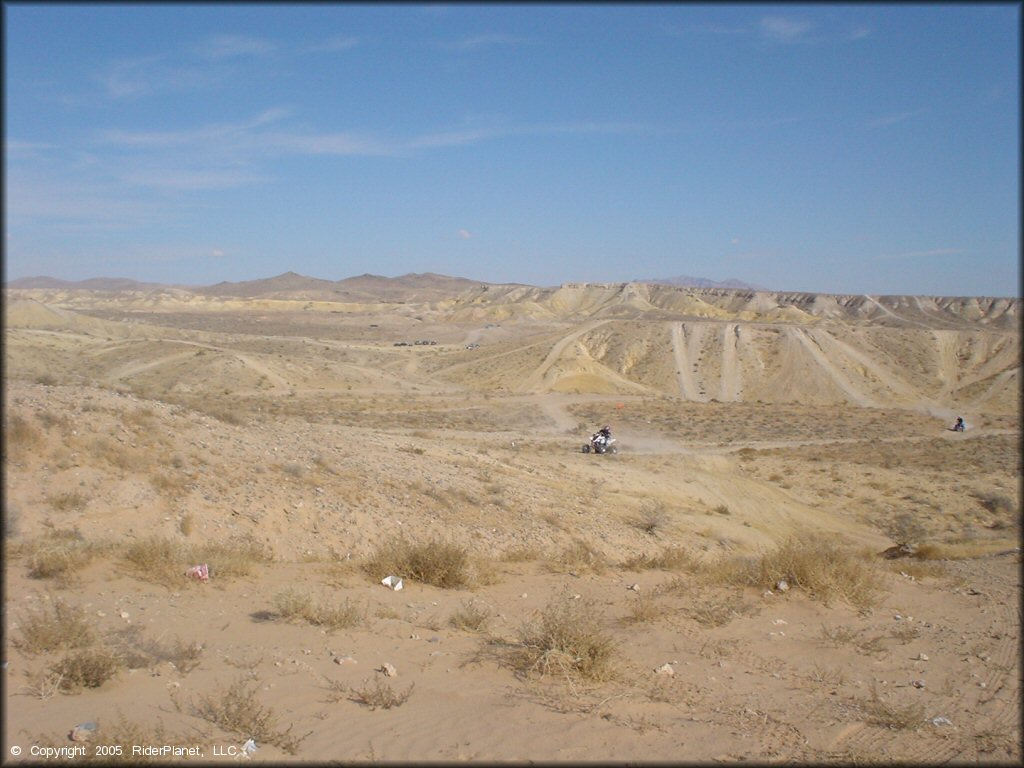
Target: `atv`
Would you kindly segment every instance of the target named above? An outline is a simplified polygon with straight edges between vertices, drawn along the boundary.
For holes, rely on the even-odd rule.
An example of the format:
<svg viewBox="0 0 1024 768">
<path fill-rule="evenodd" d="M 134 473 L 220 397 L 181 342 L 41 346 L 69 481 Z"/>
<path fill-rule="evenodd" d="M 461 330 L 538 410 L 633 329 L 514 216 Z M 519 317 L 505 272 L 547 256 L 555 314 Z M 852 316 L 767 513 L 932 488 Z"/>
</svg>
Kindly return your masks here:
<svg viewBox="0 0 1024 768">
<path fill-rule="evenodd" d="M 618 450 L 616 443 L 616 439 L 598 432 L 591 436 L 590 441 L 582 445 L 582 451 L 584 454 L 593 452 L 599 454 L 603 454 L 608 453 L 613 454 L 617 454 Z"/>
</svg>

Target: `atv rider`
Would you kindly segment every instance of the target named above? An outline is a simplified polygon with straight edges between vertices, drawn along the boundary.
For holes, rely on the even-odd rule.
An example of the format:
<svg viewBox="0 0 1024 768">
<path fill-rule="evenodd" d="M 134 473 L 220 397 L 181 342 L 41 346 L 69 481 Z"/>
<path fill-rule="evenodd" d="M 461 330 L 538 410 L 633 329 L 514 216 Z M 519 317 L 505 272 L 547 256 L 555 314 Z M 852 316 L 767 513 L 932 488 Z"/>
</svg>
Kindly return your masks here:
<svg viewBox="0 0 1024 768">
<path fill-rule="evenodd" d="M 591 441 L 595 446 L 600 445 L 603 447 L 607 446 L 611 438 L 610 426 L 605 425 L 592 436 Z"/>
<path fill-rule="evenodd" d="M 952 430 L 959 432 L 965 432 L 965 423 L 963 418 L 958 416 Z"/>
</svg>

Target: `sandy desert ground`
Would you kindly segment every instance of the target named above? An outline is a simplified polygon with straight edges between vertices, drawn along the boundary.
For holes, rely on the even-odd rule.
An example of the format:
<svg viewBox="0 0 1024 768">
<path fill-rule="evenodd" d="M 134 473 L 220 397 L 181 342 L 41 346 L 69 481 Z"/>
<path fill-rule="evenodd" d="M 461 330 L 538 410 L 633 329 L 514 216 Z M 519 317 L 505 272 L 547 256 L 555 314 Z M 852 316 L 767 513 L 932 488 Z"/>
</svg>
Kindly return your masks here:
<svg viewBox="0 0 1024 768">
<path fill-rule="evenodd" d="M 106 751 L 136 762 L 419 762 L 423 761 L 1021 763 L 1020 300 L 779 294 L 645 285 L 491 286 L 435 276 L 318 281 L 288 273 L 276 279 L 198 289 L 122 286 L 7 288 L 4 297 L 4 760 L 14 764 L 81 747 L 89 760 Z M 581 445 L 600 424 L 610 424 L 621 448 L 616 455 L 583 455 Z M 132 755 L 133 747 L 192 748 L 198 755 Z M 389 574 L 404 579 L 398 592 L 380 583 Z M 957 414 L 968 421 L 964 434 L 948 429 Z M 208 582 L 184 573 L 207 564 Z"/>
</svg>

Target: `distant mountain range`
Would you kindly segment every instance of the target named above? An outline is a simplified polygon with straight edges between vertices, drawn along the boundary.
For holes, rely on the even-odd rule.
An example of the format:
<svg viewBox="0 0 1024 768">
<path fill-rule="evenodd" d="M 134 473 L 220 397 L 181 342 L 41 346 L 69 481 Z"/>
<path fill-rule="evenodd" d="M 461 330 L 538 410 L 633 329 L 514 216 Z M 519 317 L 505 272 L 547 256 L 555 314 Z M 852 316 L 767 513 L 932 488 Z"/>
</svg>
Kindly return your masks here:
<svg viewBox="0 0 1024 768">
<path fill-rule="evenodd" d="M 222 283 L 204 287 L 169 286 L 117 278 L 97 278 L 75 282 L 43 277 L 18 279 L 6 284 L 13 294 L 5 297 L 5 307 L 22 299 L 58 305 L 63 309 L 94 308 L 104 301 L 141 310 L 195 308 L 221 302 L 242 303 L 248 300 L 297 304 L 307 310 L 314 301 L 337 307 L 346 304 L 351 311 L 371 312 L 403 305 L 422 311 L 438 311 L 457 322 L 499 322 L 513 318 L 550 319 L 577 317 L 682 317 L 750 320 L 757 317 L 769 322 L 807 323 L 823 317 L 835 321 L 954 330 L 979 324 L 994 328 L 1017 328 L 1021 300 L 1007 297 L 938 297 L 845 295 L 763 290 L 734 279 L 720 282 L 685 276 L 664 279 L 608 283 L 567 283 L 551 287 L 489 283 L 431 273 L 387 277 L 366 274 L 335 281 L 304 276 L 290 271 L 268 279 Z"/>
<path fill-rule="evenodd" d="M 146 291 L 173 288 L 188 289 L 188 286 L 141 282 L 125 278 L 113 278 L 101 277 L 78 281 L 70 281 L 44 276 L 21 278 L 5 283 L 6 288 L 24 289 L 85 290 L 108 292 L 137 291 Z"/>
<path fill-rule="evenodd" d="M 731 278 L 723 281 L 716 281 L 705 278 L 682 275 L 676 277 L 644 279 L 633 281 L 637 282 L 669 285 L 683 287 L 716 288 L 761 291 L 767 291 L 772 289 Z"/>
<path fill-rule="evenodd" d="M 286 295 L 320 296 L 330 300 L 365 300 L 370 297 L 387 301 L 413 288 L 419 291 L 450 295 L 457 291 L 488 284 L 480 281 L 431 273 L 412 273 L 396 277 L 385 277 L 368 273 L 335 281 L 305 276 L 291 270 L 274 277 L 236 282 L 224 281 L 208 286 L 173 285 L 136 281 L 131 279 L 100 277 L 77 281 L 70 281 L 44 276 L 20 278 L 6 283 L 4 287 L 17 289 L 84 290 L 106 292 L 185 290 L 202 295 L 247 298 L 271 294 Z M 769 289 L 735 279 L 716 281 L 705 278 L 681 275 L 673 277 L 644 279 L 633 282 L 689 287 L 763 291 Z"/>
</svg>

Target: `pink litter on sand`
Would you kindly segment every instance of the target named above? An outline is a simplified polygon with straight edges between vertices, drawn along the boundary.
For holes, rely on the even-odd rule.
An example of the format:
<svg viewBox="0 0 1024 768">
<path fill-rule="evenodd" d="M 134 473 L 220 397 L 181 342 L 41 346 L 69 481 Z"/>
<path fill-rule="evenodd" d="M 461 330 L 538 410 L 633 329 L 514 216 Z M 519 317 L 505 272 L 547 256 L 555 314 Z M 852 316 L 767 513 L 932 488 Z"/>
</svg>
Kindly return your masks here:
<svg viewBox="0 0 1024 768">
<path fill-rule="evenodd" d="M 208 564 L 202 564 L 191 567 L 187 570 L 185 576 L 205 582 L 209 580 Z"/>
</svg>

